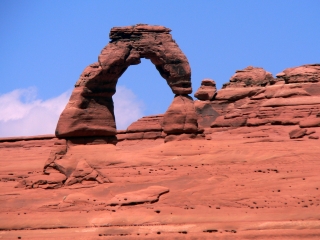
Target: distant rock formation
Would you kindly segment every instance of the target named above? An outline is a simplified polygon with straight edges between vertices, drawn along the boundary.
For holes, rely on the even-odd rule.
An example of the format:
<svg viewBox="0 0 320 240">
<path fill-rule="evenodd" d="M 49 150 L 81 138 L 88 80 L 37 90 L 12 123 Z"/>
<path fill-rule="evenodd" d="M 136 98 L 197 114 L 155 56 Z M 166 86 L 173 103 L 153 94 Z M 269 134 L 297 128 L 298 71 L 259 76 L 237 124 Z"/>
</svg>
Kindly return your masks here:
<svg viewBox="0 0 320 240">
<path fill-rule="evenodd" d="M 206 79 L 202 80 L 200 88 L 198 89 L 194 95 L 197 99 L 202 100 L 212 100 L 215 94 L 217 89 L 216 88 L 216 84 L 214 80 L 209 79 Z"/>
<path fill-rule="evenodd" d="M 265 86 L 273 83 L 274 79 L 271 73 L 264 70 L 263 68 L 257 67 L 248 66 L 248 67 L 242 70 L 237 70 L 235 74 L 230 78 L 230 82 L 223 85 L 223 88 L 244 87 L 254 87 Z"/>
<path fill-rule="evenodd" d="M 192 93 L 191 82 L 191 70 L 187 59 L 173 39 L 170 33 L 171 30 L 162 26 L 152 26 L 144 24 L 138 24 L 134 26 L 124 27 L 115 27 L 111 29 L 110 34 L 111 41 L 102 51 L 98 58 L 98 62 L 91 64 L 84 70 L 76 84 L 68 104 L 62 113 L 58 122 L 55 135 L 60 138 L 81 137 L 112 137 L 117 134 L 115 121 L 113 100 L 112 97 L 116 90 L 117 81 L 130 65 L 135 65 L 140 63 L 140 58 L 150 59 L 163 78 L 166 80 L 173 93 L 177 95 L 186 95 Z"/>
<path fill-rule="evenodd" d="M 195 100 L 194 104 L 197 115 L 198 132 L 198 138 L 204 137 L 201 129 L 216 128 L 235 128 L 244 126 L 249 127 L 253 127 L 266 125 L 277 126 L 297 125 L 300 128 L 309 128 L 320 127 L 320 75 L 319 64 L 312 64 L 299 67 L 286 69 L 275 78 L 268 72 L 262 68 L 248 67 L 243 70 L 238 70 L 231 78 L 229 83 L 225 84 L 223 88 L 217 91 L 213 80 L 209 79 L 204 79 L 194 96 L 200 100 Z M 118 141 L 126 140 L 151 139 L 164 138 L 168 140 L 184 140 L 186 132 L 179 137 L 172 137 L 178 133 L 174 133 L 170 130 L 164 130 L 163 119 L 163 115 L 157 115 L 144 117 L 133 123 L 129 126 L 127 130 L 119 131 L 117 135 Z M 313 136 L 311 131 L 309 139 L 318 139 Z M 173 118 L 179 119 L 178 115 L 172 113 Z M 168 122 L 167 129 L 174 128 Z M 304 133 L 301 137 L 308 135 Z"/>
<path fill-rule="evenodd" d="M 285 69 L 284 71 L 276 75 L 277 78 L 284 81 L 288 84 L 291 83 L 306 83 L 310 82 L 311 83 L 315 83 L 320 82 L 320 64 L 306 64 L 308 65 L 303 65 L 298 67 L 290 68 Z"/>
<path fill-rule="evenodd" d="M 264 137 L 270 136 L 265 132 L 254 132 L 254 127 L 278 125 L 294 125 L 288 134 L 290 139 L 300 139 L 307 135 L 309 139 L 315 140 L 319 139 L 314 128 L 320 127 L 320 64 L 312 64 L 286 69 L 274 78 L 272 74 L 260 68 L 250 66 L 242 70 L 238 70 L 230 79 L 229 83 L 224 84 L 221 90 L 216 91 L 216 82 L 210 79 L 204 79 L 194 96 L 199 100 L 194 101 L 188 94 L 192 93 L 191 82 L 191 70 L 187 59 L 170 35 L 170 29 L 160 26 L 151 26 L 142 24 L 129 27 L 120 27 L 112 28 L 110 34 L 111 41 L 102 51 L 99 57 L 99 62 L 90 65 L 84 70 L 76 84 L 68 104 L 61 115 L 56 128 L 56 135 L 59 139 L 55 144 L 43 168 L 43 176 L 28 179 L 21 182 L 21 186 L 29 188 L 56 188 L 81 183 L 110 183 L 111 181 L 101 168 L 95 157 L 85 159 L 81 159 L 81 153 L 86 145 L 99 145 L 103 151 L 107 151 L 120 141 L 135 140 L 153 140 L 161 138 L 166 142 L 196 138 L 211 140 L 212 129 L 219 131 L 243 127 L 250 128 L 247 138 Z M 144 117 L 131 124 L 126 130 L 116 130 L 112 96 L 115 92 L 118 79 L 129 66 L 140 63 L 140 58 L 150 59 L 161 75 L 167 82 L 175 96 L 167 111 L 163 114 Z M 94 156 L 94 151 L 88 155 Z M 112 165 L 115 160 L 110 160 Z"/>
<path fill-rule="evenodd" d="M 214 128 L 225 127 L 232 127 L 270 125 L 298 125 L 302 128 L 320 126 L 320 64 L 312 64 L 294 68 L 289 68 L 278 74 L 275 80 L 272 75 L 261 68 L 248 67 L 243 70 L 238 71 L 231 77 L 230 82 L 224 85 L 223 89 L 219 90 L 213 99 L 209 101 L 195 101 L 196 110 L 199 116 L 198 122 L 200 126 L 205 128 L 210 127 Z"/>
</svg>

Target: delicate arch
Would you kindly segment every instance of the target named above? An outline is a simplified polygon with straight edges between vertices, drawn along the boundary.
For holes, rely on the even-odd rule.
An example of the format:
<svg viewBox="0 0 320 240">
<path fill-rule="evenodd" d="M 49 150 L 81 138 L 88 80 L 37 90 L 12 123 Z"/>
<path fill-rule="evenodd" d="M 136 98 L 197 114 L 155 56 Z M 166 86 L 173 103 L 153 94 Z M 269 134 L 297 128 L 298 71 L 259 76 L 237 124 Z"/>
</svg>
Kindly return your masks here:
<svg viewBox="0 0 320 240">
<path fill-rule="evenodd" d="M 170 29 L 160 26 L 151 26 L 143 24 L 139 24 L 131 27 L 116 27 L 111 29 L 110 34 L 111 41 L 101 52 L 98 58 L 98 62 L 90 65 L 86 67 L 76 84 L 68 104 L 62 113 L 58 122 L 56 130 L 56 136 L 61 138 L 74 137 L 99 136 L 112 136 L 116 135 L 116 127 L 114 115 L 114 110 L 112 97 L 116 91 L 116 85 L 118 80 L 129 66 L 139 64 L 141 58 L 150 59 L 163 78 L 164 78 L 174 94 L 184 95 L 192 93 L 191 80 L 191 70 L 188 61 L 186 57 L 172 38 L 170 33 Z"/>
</svg>

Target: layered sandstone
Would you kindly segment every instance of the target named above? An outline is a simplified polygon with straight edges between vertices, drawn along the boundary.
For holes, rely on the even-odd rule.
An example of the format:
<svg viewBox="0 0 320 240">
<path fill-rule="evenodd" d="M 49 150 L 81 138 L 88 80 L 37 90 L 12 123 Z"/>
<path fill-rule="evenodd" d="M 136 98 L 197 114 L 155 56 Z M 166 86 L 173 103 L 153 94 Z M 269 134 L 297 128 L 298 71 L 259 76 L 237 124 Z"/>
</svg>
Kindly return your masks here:
<svg viewBox="0 0 320 240">
<path fill-rule="evenodd" d="M 109 144 L 87 145 L 71 145 L 67 153 L 69 158 L 78 159 L 76 171 L 70 175 L 69 185 L 57 188 L 58 181 L 67 182 L 62 176 L 58 177 L 57 173 L 43 174 L 42 169 L 48 155 L 55 147 L 63 145 L 67 141 L 54 138 L 0 139 L 1 164 L 0 173 L 1 204 L 0 209 L 0 232 L 3 239 L 176 239 L 311 239 L 317 239 L 319 235 L 320 181 L 318 171 L 319 141 L 306 138 L 289 139 L 288 134 L 298 126 L 291 126 L 272 125 L 256 127 L 254 132 L 252 127 L 228 128 L 208 128 L 206 134 L 212 138 L 181 141 L 175 141 L 164 143 L 163 139 L 124 140 L 115 145 Z M 104 176 L 106 181 L 100 183 L 92 177 L 98 173 Z M 30 184 L 28 188 L 16 188 L 22 180 Z"/>
<path fill-rule="evenodd" d="M 147 139 L 151 139 L 164 138 L 166 134 L 163 131 L 163 114 L 161 114 L 157 115 L 147 116 L 139 119 L 135 122 L 132 123 L 127 129 L 128 130 L 121 130 L 117 132 L 117 140 L 119 141 L 128 140 Z"/>
<path fill-rule="evenodd" d="M 283 71 L 276 80 L 272 80 L 272 76 L 267 72 L 260 68 L 248 67 L 242 71 L 238 71 L 230 80 L 230 84 L 226 84 L 224 88 L 218 91 L 215 97 L 210 101 L 195 101 L 196 109 L 199 115 L 199 123 L 201 127 L 211 127 L 215 128 L 226 127 L 236 127 L 247 126 L 252 127 L 266 125 L 296 125 L 305 128 L 319 127 L 320 117 L 320 84 L 315 81 L 317 74 L 320 74 L 320 70 L 317 64 L 313 64 L 295 68 L 291 68 Z M 312 77 L 310 74 L 311 69 L 304 73 L 302 69 L 312 68 Z M 257 72 L 261 73 L 260 76 Z"/>
<path fill-rule="evenodd" d="M 216 93 L 216 84 L 214 80 L 210 79 L 206 79 L 202 80 L 200 88 L 198 89 L 194 95 L 197 99 L 202 100 L 212 100 Z"/>
<path fill-rule="evenodd" d="M 248 67 L 242 70 L 237 70 L 235 74 L 230 78 L 230 82 L 225 84 L 224 84 L 223 88 L 244 87 L 265 86 L 269 84 L 272 84 L 274 81 L 273 77 L 271 73 L 266 71 L 262 68 L 250 66 L 248 66 Z"/>
<path fill-rule="evenodd" d="M 320 82 L 320 64 L 307 64 L 298 67 L 288 68 L 286 69 L 282 72 L 276 75 L 278 79 L 285 81 L 287 83 L 304 83 L 308 82 L 315 83 Z"/>
</svg>

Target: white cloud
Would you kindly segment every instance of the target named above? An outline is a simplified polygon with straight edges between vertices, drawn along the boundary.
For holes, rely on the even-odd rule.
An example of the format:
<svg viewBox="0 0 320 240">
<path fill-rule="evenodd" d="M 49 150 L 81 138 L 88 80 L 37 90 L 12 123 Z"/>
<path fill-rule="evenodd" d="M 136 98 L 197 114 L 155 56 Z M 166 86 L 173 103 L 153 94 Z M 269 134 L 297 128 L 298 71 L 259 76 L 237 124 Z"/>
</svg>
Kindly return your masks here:
<svg viewBox="0 0 320 240">
<path fill-rule="evenodd" d="M 53 134 L 60 114 L 69 100 L 70 91 L 65 92 L 58 96 L 47 100 L 42 100 L 37 98 L 37 92 L 35 88 L 30 88 L 26 89 L 17 89 L 11 92 L 1 95 L 0 96 L 0 137 L 15 136 L 27 136 L 43 134 Z"/>
<path fill-rule="evenodd" d="M 18 89 L 0 96 L 0 137 L 17 136 L 28 136 L 44 134 L 54 134 L 57 122 L 62 111 L 66 105 L 70 97 L 71 91 L 67 91 L 56 97 L 46 100 L 37 99 L 37 92 L 35 88 L 29 88 L 27 89 Z M 117 86 L 117 92 L 114 96 L 115 113 L 117 126 L 118 129 L 125 129 L 134 121 L 143 116 L 143 102 L 138 100 L 132 91 L 123 86 Z"/>
<path fill-rule="evenodd" d="M 137 98 L 133 92 L 129 89 L 123 86 L 118 85 L 116 94 L 113 96 L 114 104 L 114 109 L 116 121 L 117 129 L 121 130 L 125 130 L 130 124 L 140 118 L 144 115 L 143 113 L 144 105 L 142 101 Z"/>
</svg>

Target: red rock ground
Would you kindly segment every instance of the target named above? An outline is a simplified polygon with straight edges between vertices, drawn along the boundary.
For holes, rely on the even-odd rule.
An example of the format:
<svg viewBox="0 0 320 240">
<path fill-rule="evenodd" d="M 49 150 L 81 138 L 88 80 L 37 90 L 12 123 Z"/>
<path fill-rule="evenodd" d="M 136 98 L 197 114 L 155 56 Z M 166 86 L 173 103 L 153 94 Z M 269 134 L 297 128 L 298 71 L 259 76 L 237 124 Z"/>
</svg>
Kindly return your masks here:
<svg viewBox="0 0 320 240">
<path fill-rule="evenodd" d="M 32 179 L 41 176 L 44 164 L 57 139 L 53 138 L 29 140 L 0 140 L 0 239 L 320 239 L 320 183 L 319 140 L 305 138 L 289 139 L 289 132 L 297 126 L 261 126 L 253 127 L 206 129 L 206 139 L 193 139 L 163 143 L 163 139 L 151 140 L 127 140 L 120 142 L 115 146 L 110 144 L 92 145 L 74 145 L 68 151 L 69 158 L 86 161 L 92 166 L 99 165 L 104 167 L 100 169 L 112 183 L 99 184 L 88 181 L 56 189 L 34 189 L 16 188 L 21 179 Z"/>
</svg>

